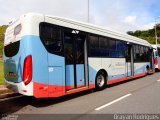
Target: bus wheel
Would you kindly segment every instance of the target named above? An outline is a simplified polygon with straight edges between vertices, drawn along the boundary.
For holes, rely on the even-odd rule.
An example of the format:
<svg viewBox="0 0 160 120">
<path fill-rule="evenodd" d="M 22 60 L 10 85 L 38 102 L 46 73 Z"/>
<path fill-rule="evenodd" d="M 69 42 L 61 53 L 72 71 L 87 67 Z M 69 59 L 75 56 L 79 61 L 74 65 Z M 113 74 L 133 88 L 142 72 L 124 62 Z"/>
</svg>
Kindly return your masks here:
<svg viewBox="0 0 160 120">
<path fill-rule="evenodd" d="M 149 66 L 147 66 L 146 69 L 146 73 L 149 74 Z"/>
<path fill-rule="evenodd" d="M 96 88 L 97 90 L 101 90 L 105 88 L 106 82 L 106 76 L 103 72 L 99 72 L 96 77 L 96 81 L 95 82 Z"/>
</svg>

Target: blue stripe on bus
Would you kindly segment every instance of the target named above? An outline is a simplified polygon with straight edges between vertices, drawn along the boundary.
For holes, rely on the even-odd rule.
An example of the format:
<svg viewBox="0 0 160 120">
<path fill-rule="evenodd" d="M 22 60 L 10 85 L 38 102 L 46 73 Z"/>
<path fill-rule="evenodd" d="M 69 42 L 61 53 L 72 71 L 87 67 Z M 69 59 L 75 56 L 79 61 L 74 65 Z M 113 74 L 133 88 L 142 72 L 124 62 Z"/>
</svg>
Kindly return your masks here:
<svg viewBox="0 0 160 120">
<path fill-rule="evenodd" d="M 74 73 L 74 69 L 73 65 L 66 65 L 66 85 L 69 86 L 73 86 L 74 84 L 74 76 L 73 71 Z"/>
<path fill-rule="evenodd" d="M 77 64 L 76 67 L 76 73 L 77 77 L 76 75 L 77 81 L 77 86 L 83 86 L 84 84 L 85 77 L 84 72 L 84 64 Z"/>
</svg>

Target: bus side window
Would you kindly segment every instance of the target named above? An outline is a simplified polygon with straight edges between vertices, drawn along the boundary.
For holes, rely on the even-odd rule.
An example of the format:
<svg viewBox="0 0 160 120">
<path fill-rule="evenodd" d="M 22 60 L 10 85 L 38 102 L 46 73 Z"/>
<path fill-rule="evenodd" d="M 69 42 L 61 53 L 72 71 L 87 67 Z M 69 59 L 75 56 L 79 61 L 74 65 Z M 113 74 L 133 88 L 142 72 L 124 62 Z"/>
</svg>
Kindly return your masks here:
<svg viewBox="0 0 160 120">
<path fill-rule="evenodd" d="M 146 61 L 149 62 L 150 60 L 150 55 L 149 48 L 146 47 Z"/>
<path fill-rule="evenodd" d="M 57 26 L 56 26 L 49 24 L 45 23 L 41 23 L 40 26 L 40 37 L 42 41 L 42 42 L 47 50 L 48 52 L 57 54 L 62 53 L 62 45 L 61 32 L 60 28 Z"/>
<path fill-rule="evenodd" d="M 89 55 L 93 57 L 98 56 L 100 56 L 99 41 L 98 36 L 94 35 L 90 35 L 89 38 L 90 45 L 89 48 Z"/>
<path fill-rule="evenodd" d="M 158 56 L 158 51 L 156 51 L 155 54 L 155 56 Z"/>
<path fill-rule="evenodd" d="M 160 48 L 157 48 L 156 56 L 159 56 L 160 58 Z"/>
</svg>

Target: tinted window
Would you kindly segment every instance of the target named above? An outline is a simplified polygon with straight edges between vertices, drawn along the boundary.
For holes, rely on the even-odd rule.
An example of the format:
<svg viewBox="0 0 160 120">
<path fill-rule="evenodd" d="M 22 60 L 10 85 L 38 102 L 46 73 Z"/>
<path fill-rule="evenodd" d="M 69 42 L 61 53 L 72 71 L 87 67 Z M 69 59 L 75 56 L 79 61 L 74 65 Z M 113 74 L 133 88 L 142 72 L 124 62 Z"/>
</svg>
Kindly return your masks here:
<svg viewBox="0 0 160 120">
<path fill-rule="evenodd" d="M 99 48 L 99 41 L 97 36 L 91 36 L 89 37 L 90 43 L 90 48 L 93 49 Z"/>
<path fill-rule="evenodd" d="M 58 54 L 62 53 L 62 45 L 61 32 L 60 28 L 57 26 L 53 26 L 55 25 L 45 23 L 41 23 L 40 26 L 40 37 L 42 41 L 42 42 L 46 48 L 48 52 L 53 53 L 58 53 Z"/>
<path fill-rule="evenodd" d="M 4 52 L 6 57 L 13 57 L 14 56 L 18 53 L 20 45 L 20 41 L 19 41 L 12 43 L 4 47 Z"/>
<path fill-rule="evenodd" d="M 100 47 L 101 48 L 105 49 L 108 48 L 108 40 L 104 37 L 99 37 Z"/>
<path fill-rule="evenodd" d="M 112 38 L 99 36 L 91 35 L 89 38 L 90 43 L 89 46 L 90 44 L 89 51 L 89 56 L 92 57 L 108 57 L 112 58 L 112 57 L 114 58 L 125 57 L 125 52 L 127 49 L 127 45 L 123 42 Z"/>
<path fill-rule="evenodd" d="M 134 62 L 149 62 L 150 60 L 150 56 L 151 54 L 148 47 L 146 47 L 139 45 L 134 45 Z"/>
<path fill-rule="evenodd" d="M 126 62 L 131 62 L 131 46 L 127 46 L 126 55 Z M 134 56 L 134 58 L 135 58 L 135 57 Z"/>
<path fill-rule="evenodd" d="M 22 27 L 20 23 L 19 25 L 17 25 L 14 29 L 14 35 L 18 35 L 20 32 Z"/>
<path fill-rule="evenodd" d="M 140 62 L 144 62 L 144 51 L 143 46 L 139 46 L 140 54 Z"/>
<path fill-rule="evenodd" d="M 74 53 L 73 48 L 74 50 L 73 45 L 73 40 L 71 36 L 70 35 L 66 35 L 64 36 L 64 40 L 65 46 L 64 44 L 65 55 L 66 61 L 65 59 L 66 63 L 67 64 L 74 64 Z"/>
<path fill-rule="evenodd" d="M 76 46 L 75 44 L 76 50 L 76 64 L 84 64 L 84 44 L 85 36 L 78 36 L 77 34 L 76 38 L 77 36 L 76 44 L 75 42 Z"/>
<path fill-rule="evenodd" d="M 140 47 L 137 45 L 135 45 L 134 48 L 134 62 L 140 62 Z"/>
<path fill-rule="evenodd" d="M 112 39 L 113 38 L 108 38 L 109 45 L 109 49 L 114 50 L 116 50 L 116 40 Z"/>
<path fill-rule="evenodd" d="M 120 41 L 118 41 L 116 42 L 117 48 L 117 50 L 120 51 L 126 51 L 127 50 L 127 46 L 124 42 Z"/>
<path fill-rule="evenodd" d="M 157 51 L 158 53 L 159 58 L 160 56 L 160 48 L 156 49 L 159 51 Z"/>
<path fill-rule="evenodd" d="M 150 60 L 151 53 L 150 49 L 146 47 L 146 62 L 149 62 Z"/>
<path fill-rule="evenodd" d="M 99 41 L 98 36 L 94 35 L 90 35 L 89 37 L 89 41 L 90 43 L 89 44 L 90 48 L 89 46 L 90 51 L 89 49 L 89 55 L 93 57 L 100 57 L 101 56 L 100 53 L 101 52 L 99 46 Z"/>
</svg>

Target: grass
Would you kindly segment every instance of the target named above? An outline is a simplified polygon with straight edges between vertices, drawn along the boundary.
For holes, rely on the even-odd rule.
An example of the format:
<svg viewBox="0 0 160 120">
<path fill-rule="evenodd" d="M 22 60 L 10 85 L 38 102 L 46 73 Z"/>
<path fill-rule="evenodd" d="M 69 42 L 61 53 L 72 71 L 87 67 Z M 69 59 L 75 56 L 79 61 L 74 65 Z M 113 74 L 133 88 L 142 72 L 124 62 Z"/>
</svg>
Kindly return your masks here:
<svg viewBox="0 0 160 120">
<path fill-rule="evenodd" d="M 3 64 L 2 59 L 0 59 L 0 84 L 1 86 L 4 82 L 4 77 Z"/>
</svg>

